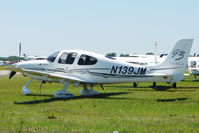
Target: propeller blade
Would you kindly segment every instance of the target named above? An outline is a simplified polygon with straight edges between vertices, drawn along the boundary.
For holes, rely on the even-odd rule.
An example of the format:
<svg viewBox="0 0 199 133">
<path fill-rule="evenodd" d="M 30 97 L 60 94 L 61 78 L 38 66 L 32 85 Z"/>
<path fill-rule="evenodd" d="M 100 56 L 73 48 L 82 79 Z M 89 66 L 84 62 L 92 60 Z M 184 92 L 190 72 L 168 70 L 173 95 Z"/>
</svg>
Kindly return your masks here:
<svg viewBox="0 0 199 133">
<path fill-rule="evenodd" d="M 11 71 L 9 77 L 10 80 L 16 73 L 15 71 Z"/>
<path fill-rule="evenodd" d="M 19 43 L 19 61 L 20 63 L 21 51 L 21 43 Z"/>
</svg>

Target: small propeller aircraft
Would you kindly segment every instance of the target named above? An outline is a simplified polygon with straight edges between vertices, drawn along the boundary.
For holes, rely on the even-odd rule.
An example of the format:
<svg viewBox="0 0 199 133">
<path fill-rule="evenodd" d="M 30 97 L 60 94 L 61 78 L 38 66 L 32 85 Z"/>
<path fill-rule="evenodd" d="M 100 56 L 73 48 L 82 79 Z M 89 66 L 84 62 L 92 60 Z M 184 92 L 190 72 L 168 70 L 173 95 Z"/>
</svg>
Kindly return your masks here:
<svg viewBox="0 0 199 133">
<path fill-rule="evenodd" d="M 58 82 L 64 84 L 62 90 L 58 90 L 54 92 L 54 96 L 61 98 L 70 97 L 75 96 L 66 90 L 71 83 L 77 86 L 82 83 L 83 87 L 84 88 L 80 91 L 81 95 L 88 96 L 97 95 L 100 93 L 92 89 L 94 85 L 99 85 L 103 88 L 103 84 L 123 83 L 132 82 L 165 82 L 170 83 L 179 82 L 184 74 L 187 64 L 188 57 L 192 46 L 193 39 L 180 39 L 176 44 L 165 60 L 162 63 L 151 66 L 144 66 L 118 61 L 113 58 L 98 54 L 86 51 L 76 50 L 64 50 L 56 52 L 46 58 L 46 60 L 40 60 L 28 61 L 16 63 L 5 69 L 11 70 L 9 78 L 11 78 L 18 72 L 22 73 L 25 76 L 30 77 L 30 79 L 22 89 L 22 93 L 26 95 L 31 93 L 27 86 L 33 79 L 38 81 L 42 83 L 49 82 Z M 86 87 L 91 84 L 91 89 Z"/>
<path fill-rule="evenodd" d="M 199 76 L 199 57 L 189 57 L 188 60 L 188 70 L 190 74 L 194 76 L 194 79 L 192 80 L 197 81 L 196 75 L 197 76 Z"/>
</svg>

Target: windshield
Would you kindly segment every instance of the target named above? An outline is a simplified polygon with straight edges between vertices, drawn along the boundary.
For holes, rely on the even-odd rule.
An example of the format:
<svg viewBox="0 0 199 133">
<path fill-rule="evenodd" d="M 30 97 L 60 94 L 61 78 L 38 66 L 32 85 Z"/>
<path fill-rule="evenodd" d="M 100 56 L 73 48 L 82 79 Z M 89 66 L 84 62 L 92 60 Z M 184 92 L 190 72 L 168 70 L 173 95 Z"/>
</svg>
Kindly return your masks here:
<svg viewBox="0 0 199 133">
<path fill-rule="evenodd" d="M 56 58 L 60 51 L 58 51 L 54 53 L 47 57 L 46 60 L 48 60 L 50 62 L 54 62 Z"/>
</svg>

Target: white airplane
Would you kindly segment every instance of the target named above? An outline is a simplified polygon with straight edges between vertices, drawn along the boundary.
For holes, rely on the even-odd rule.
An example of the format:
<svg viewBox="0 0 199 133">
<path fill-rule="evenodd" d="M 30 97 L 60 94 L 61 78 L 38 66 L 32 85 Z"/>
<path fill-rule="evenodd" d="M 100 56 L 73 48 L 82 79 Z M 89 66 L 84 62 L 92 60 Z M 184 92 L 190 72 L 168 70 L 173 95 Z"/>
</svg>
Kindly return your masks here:
<svg viewBox="0 0 199 133">
<path fill-rule="evenodd" d="M 7 65 L 5 61 L 0 61 L 0 66 L 6 66 Z"/>
<path fill-rule="evenodd" d="M 39 56 L 32 56 L 24 54 L 24 59 L 25 61 L 36 60 L 45 60 L 46 58 L 47 57 Z"/>
<path fill-rule="evenodd" d="M 113 57 L 116 59 L 120 61 L 123 61 L 134 64 L 146 66 L 153 65 L 163 62 L 166 58 L 166 54 L 158 55 L 160 56 L 155 57 L 155 55 L 151 55 L 135 54 L 130 55 L 132 56 L 126 57 Z M 156 64 L 155 61 L 155 60 L 157 60 Z"/>
<path fill-rule="evenodd" d="M 137 65 L 125 62 L 121 62 L 111 58 L 108 58 L 103 55 L 98 54 L 86 51 L 76 50 L 65 50 L 56 52 L 51 55 L 45 60 L 38 60 L 21 62 L 14 64 L 6 69 L 11 70 L 9 77 L 10 79 L 14 76 L 16 72 L 19 72 L 26 76 L 30 77 L 30 81 L 23 87 L 22 92 L 24 94 L 30 94 L 30 91 L 27 87 L 30 82 L 34 79 L 42 83 L 49 82 L 58 82 L 64 85 L 62 90 L 58 90 L 54 92 L 54 96 L 61 98 L 70 97 L 75 96 L 66 90 L 71 83 L 77 86 L 82 83 L 83 88 L 80 93 L 85 96 L 97 95 L 100 93 L 93 90 L 93 85 L 99 85 L 103 88 L 103 84 L 123 83 L 132 82 L 167 82 L 171 83 L 175 82 L 179 82 L 184 74 L 187 65 L 188 56 L 190 52 L 193 40 L 194 39 L 183 39 L 178 41 L 170 53 L 167 57 L 164 62 L 153 66 L 145 66 Z M 91 85 L 90 89 L 87 88 L 87 85 Z"/>
<path fill-rule="evenodd" d="M 199 76 L 199 57 L 189 57 L 188 60 L 188 70 L 190 74 L 194 76 L 194 80 L 198 80 L 196 78 L 196 76 Z"/>
</svg>

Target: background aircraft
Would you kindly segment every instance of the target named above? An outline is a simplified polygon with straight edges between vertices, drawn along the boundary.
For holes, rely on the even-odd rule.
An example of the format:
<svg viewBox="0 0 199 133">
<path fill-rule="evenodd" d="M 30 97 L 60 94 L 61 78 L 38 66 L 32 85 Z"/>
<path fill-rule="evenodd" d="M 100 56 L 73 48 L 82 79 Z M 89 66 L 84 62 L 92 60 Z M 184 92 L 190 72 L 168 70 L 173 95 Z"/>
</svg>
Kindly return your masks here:
<svg viewBox="0 0 199 133">
<path fill-rule="evenodd" d="M 196 78 L 196 76 L 199 76 L 199 57 L 189 57 L 188 60 L 188 70 L 190 74 L 194 76 L 194 80 L 198 80 Z"/>
<path fill-rule="evenodd" d="M 73 84 L 77 86 L 82 83 L 83 87 L 84 88 L 80 91 L 81 95 L 90 96 L 100 94 L 92 89 L 94 85 L 100 85 L 103 89 L 102 85 L 105 84 L 121 83 L 134 82 L 166 82 L 172 83 L 181 81 L 181 77 L 183 76 L 185 71 L 188 58 L 192 45 L 193 39 L 183 39 L 178 41 L 174 47 L 165 60 L 161 63 L 157 64 L 153 66 L 142 66 L 116 60 L 113 58 L 108 58 L 103 55 L 98 54 L 86 51 L 76 50 L 65 50 L 56 52 L 51 55 L 45 60 L 38 60 L 21 62 L 14 64 L 10 67 L 7 67 L 7 69 L 12 71 L 10 74 L 9 78 L 12 78 L 16 72 L 19 72 L 26 76 L 31 78 L 29 82 L 23 87 L 22 92 L 24 94 L 30 94 L 30 91 L 27 87 L 30 82 L 34 79 L 42 83 L 51 82 L 58 82 L 64 84 L 63 89 L 54 92 L 54 97 L 70 97 L 74 95 L 66 91 L 69 85 Z M 87 85 L 91 85 L 91 89 L 87 89 Z"/>
<path fill-rule="evenodd" d="M 113 57 L 118 60 L 123 61 L 130 63 L 141 65 L 147 66 L 148 65 L 153 65 L 158 64 L 162 62 L 166 59 L 167 54 L 163 54 L 155 56 L 156 55 L 151 55 L 137 54 L 133 54 L 129 57 Z M 156 59 L 157 61 L 155 64 Z"/>
<path fill-rule="evenodd" d="M 0 61 L 0 66 L 4 66 L 7 65 L 5 61 Z"/>
<path fill-rule="evenodd" d="M 32 56 L 25 54 L 24 55 L 24 59 L 25 61 L 36 60 L 45 60 L 46 58 L 47 57 L 39 56 Z"/>
</svg>

